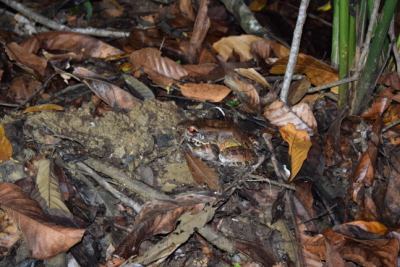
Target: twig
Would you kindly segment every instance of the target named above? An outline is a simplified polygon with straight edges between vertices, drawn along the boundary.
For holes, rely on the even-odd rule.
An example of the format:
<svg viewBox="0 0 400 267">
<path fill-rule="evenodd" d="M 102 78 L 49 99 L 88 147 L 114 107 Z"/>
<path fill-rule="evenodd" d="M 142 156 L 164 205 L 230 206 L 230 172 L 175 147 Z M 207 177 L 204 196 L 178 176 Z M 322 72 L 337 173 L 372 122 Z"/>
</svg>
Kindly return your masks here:
<svg viewBox="0 0 400 267">
<path fill-rule="evenodd" d="M 91 169 L 88 166 L 81 162 L 76 163 L 76 164 L 80 169 L 84 171 L 92 177 L 98 183 L 115 197 L 125 204 L 133 209 L 138 213 L 141 209 L 141 205 L 137 203 L 114 188 L 108 183 L 105 180 L 105 179 L 100 176 Z"/>
<path fill-rule="evenodd" d="M 358 73 L 351 76 L 340 80 L 335 82 L 323 85 L 322 86 L 312 87 L 306 92 L 308 93 L 313 93 L 319 91 L 336 86 L 340 85 L 341 84 L 351 82 L 357 80 L 359 75 L 358 76 Z"/>
<path fill-rule="evenodd" d="M 49 77 L 43 85 L 27 98 L 19 107 L 19 108 L 23 108 L 23 106 L 36 96 L 39 93 L 45 89 L 50 82 L 58 73 L 55 72 Z"/>
<path fill-rule="evenodd" d="M 286 70 L 282 89 L 280 97 L 285 104 L 287 101 L 291 79 L 293 75 L 295 66 L 297 61 L 302 33 L 303 26 L 307 17 L 307 8 L 309 4 L 309 0 L 302 0 L 299 10 L 296 26 L 294 31 L 292 44 L 288 62 Z"/>
<path fill-rule="evenodd" d="M 330 207 L 326 210 L 319 214 L 307 220 L 301 222 L 295 225 L 298 225 L 296 226 L 307 223 L 313 220 L 315 220 L 324 216 L 327 214 L 337 206 L 337 204 L 334 204 L 334 205 Z"/>
<path fill-rule="evenodd" d="M 282 187 L 296 191 L 296 188 L 293 186 L 286 184 L 282 183 L 272 180 L 269 179 L 261 176 L 255 175 L 249 175 L 250 177 L 256 179 L 254 180 L 247 180 L 247 182 L 267 182 L 267 183 L 281 187 Z"/>
<path fill-rule="evenodd" d="M 265 141 L 267 146 L 271 153 L 271 160 L 273 164 L 274 168 L 275 171 L 277 176 L 280 181 L 287 181 L 289 177 L 289 176 L 282 172 L 282 169 L 279 162 L 277 161 L 274 150 L 271 140 L 271 136 L 267 133 L 264 133 L 262 136 Z"/>
<path fill-rule="evenodd" d="M 19 3 L 14 0 L 0 0 L 1 2 L 23 14 L 25 16 L 51 29 L 61 31 L 66 31 L 73 32 L 90 35 L 102 37 L 121 38 L 127 37 L 129 34 L 129 32 L 117 31 L 113 31 L 102 29 L 98 29 L 89 27 L 85 28 L 71 28 L 67 26 L 58 23 L 43 16 L 39 14 L 33 10 Z"/>
</svg>

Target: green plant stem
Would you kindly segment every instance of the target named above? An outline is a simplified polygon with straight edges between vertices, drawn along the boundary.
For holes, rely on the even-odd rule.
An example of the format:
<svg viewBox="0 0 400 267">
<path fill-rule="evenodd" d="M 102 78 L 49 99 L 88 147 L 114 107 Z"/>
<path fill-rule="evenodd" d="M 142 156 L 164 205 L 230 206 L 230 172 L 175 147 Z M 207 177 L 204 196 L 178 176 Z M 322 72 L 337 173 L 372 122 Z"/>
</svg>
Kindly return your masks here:
<svg viewBox="0 0 400 267">
<path fill-rule="evenodd" d="M 369 100 L 369 96 L 373 93 L 378 77 L 379 77 L 381 68 L 386 62 L 380 62 L 379 60 L 381 55 L 387 51 L 389 42 L 387 36 L 391 20 L 396 11 L 398 0 L 387 0 L 383 7 L 381 20 L 378 24 L 373 38 L 371 44 L 370 50 L 367 58 L 365 67 L 362 73 L 358 84 L 355 98 L 350 113 L 359 115 L 363 112 Z"/>
<path fill-rule="evenodd" d="M 349 46 L 349 0 L 338 0 L 339 2 L 339 49 L 340 53 L 339 60 L 339 79 L 342 79 L 348 76 L 349 72 L 348 58 Z M 347 83 L 339 85 L 338 105 L 338 109 L 342 109 L 348 102 L 348 90 L 349 86 Z"/>
</svg>

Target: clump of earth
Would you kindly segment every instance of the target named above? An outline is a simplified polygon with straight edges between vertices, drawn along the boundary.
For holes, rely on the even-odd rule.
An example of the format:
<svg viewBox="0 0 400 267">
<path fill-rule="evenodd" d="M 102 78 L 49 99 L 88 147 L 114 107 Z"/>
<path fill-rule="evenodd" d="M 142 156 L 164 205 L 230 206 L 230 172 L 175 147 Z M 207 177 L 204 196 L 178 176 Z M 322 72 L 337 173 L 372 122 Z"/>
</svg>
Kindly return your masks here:
<svg viewBox="0 0 400 267">
<path fill-rule="evenodd" d="M 184 114 L 173 102 L 162 102 L 155 100 L 147 100 L 135 107 L 125 114 L 113 112 L 106 112 L 103 117 L 91 115 L 91 108 L 89 104 L 86 108 L 74 109 L 69 109 L 63 112 L 50 112 L 30 113 L 22 115 L 14 114 L 5 115 L 0 121 L 3 125 L 13 147 L 13 156 L 18 162 L 7 162 L 0 165 L 0 174 L 14 180 L 27 176 L 23 170 L 23 163 L 28 161 L 38 153 L 47 153 L 47 158 L 53 150 L 66 157 L 73 158 L 91 157 L 106 161 L 118 168 L 142 178 L 147 183 L 153 186 L 160 185 L 164 191 L 171 191 L 184 184 L 190 184 L 194 183 L 184 158 L 180 150 L 179 144 L 180 138 L 176 132 L 176 125 L 185 118 Z"/>
</svg>

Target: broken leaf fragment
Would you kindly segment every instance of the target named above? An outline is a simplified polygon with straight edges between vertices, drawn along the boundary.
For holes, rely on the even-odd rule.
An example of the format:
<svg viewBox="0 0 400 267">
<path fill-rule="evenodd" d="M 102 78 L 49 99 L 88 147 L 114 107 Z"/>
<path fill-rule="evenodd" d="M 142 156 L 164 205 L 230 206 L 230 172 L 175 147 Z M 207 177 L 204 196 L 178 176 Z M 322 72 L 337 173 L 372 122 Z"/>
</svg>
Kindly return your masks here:
<svg viewBox="0 0 400 267">
<path fill-rule="evenodd" d="M 50 111 L 63 111 L 64 109 L 63 107 L 55 104 L 41 104 L 43 105 L 38 105 L 29 107 L 25 109 L 25 110 L 20 113 L 21 115 L 27 113 L 33 112 Z"/>
<path fill-rule="evenodd" d="M 5 131 L 2 125 L 0 125 L 0 163 L 2 163 L 10 159 L 12 155 L 12 147 L 10 142 L 6 136 Z"/>
</svg>

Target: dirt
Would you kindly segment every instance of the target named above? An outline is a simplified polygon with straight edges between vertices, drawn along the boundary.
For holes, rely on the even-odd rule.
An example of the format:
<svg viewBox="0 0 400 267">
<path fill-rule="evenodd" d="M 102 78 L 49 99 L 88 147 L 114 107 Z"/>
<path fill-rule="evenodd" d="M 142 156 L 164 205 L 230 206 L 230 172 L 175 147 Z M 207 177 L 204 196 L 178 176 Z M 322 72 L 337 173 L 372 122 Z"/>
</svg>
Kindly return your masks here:
<svg viewBox="0 0 400 267">
<path fill-rule="evenodd" d="M 173 103 L 154 100 L 148 100 L 132 109 L 126 114 L 111 112 L 106 112 L 103 117 L 96 117 L 91 115 L 92 109 L 91 105 L 78 109 L 69 109 L 63 112 L 52 112 L 30 113 L 22 115 L 12 113 L 4 116 L 0 121 L 4 125 L 6 133 L 13 146 L 13 158 L 19 162 L 9 161 L 0 165 L 0 171 L 4 181 L 12 182 L 26 176 L 23 170 L 23 165 L 36 154 L 29 147 L 39 151 L 43 155 L 57 151 L 65 157 L 71 158 L 92 157 L 104 160 L 112 164 L 118 168 L 134 174 L 150 185 L 160 187 L 164 191 L 171 191 L 183 185 L 194 184 L 179 145 L 180 138 L 176 131 L 176 125 L 185 118 L 184 113 Z"/>
</svg>

